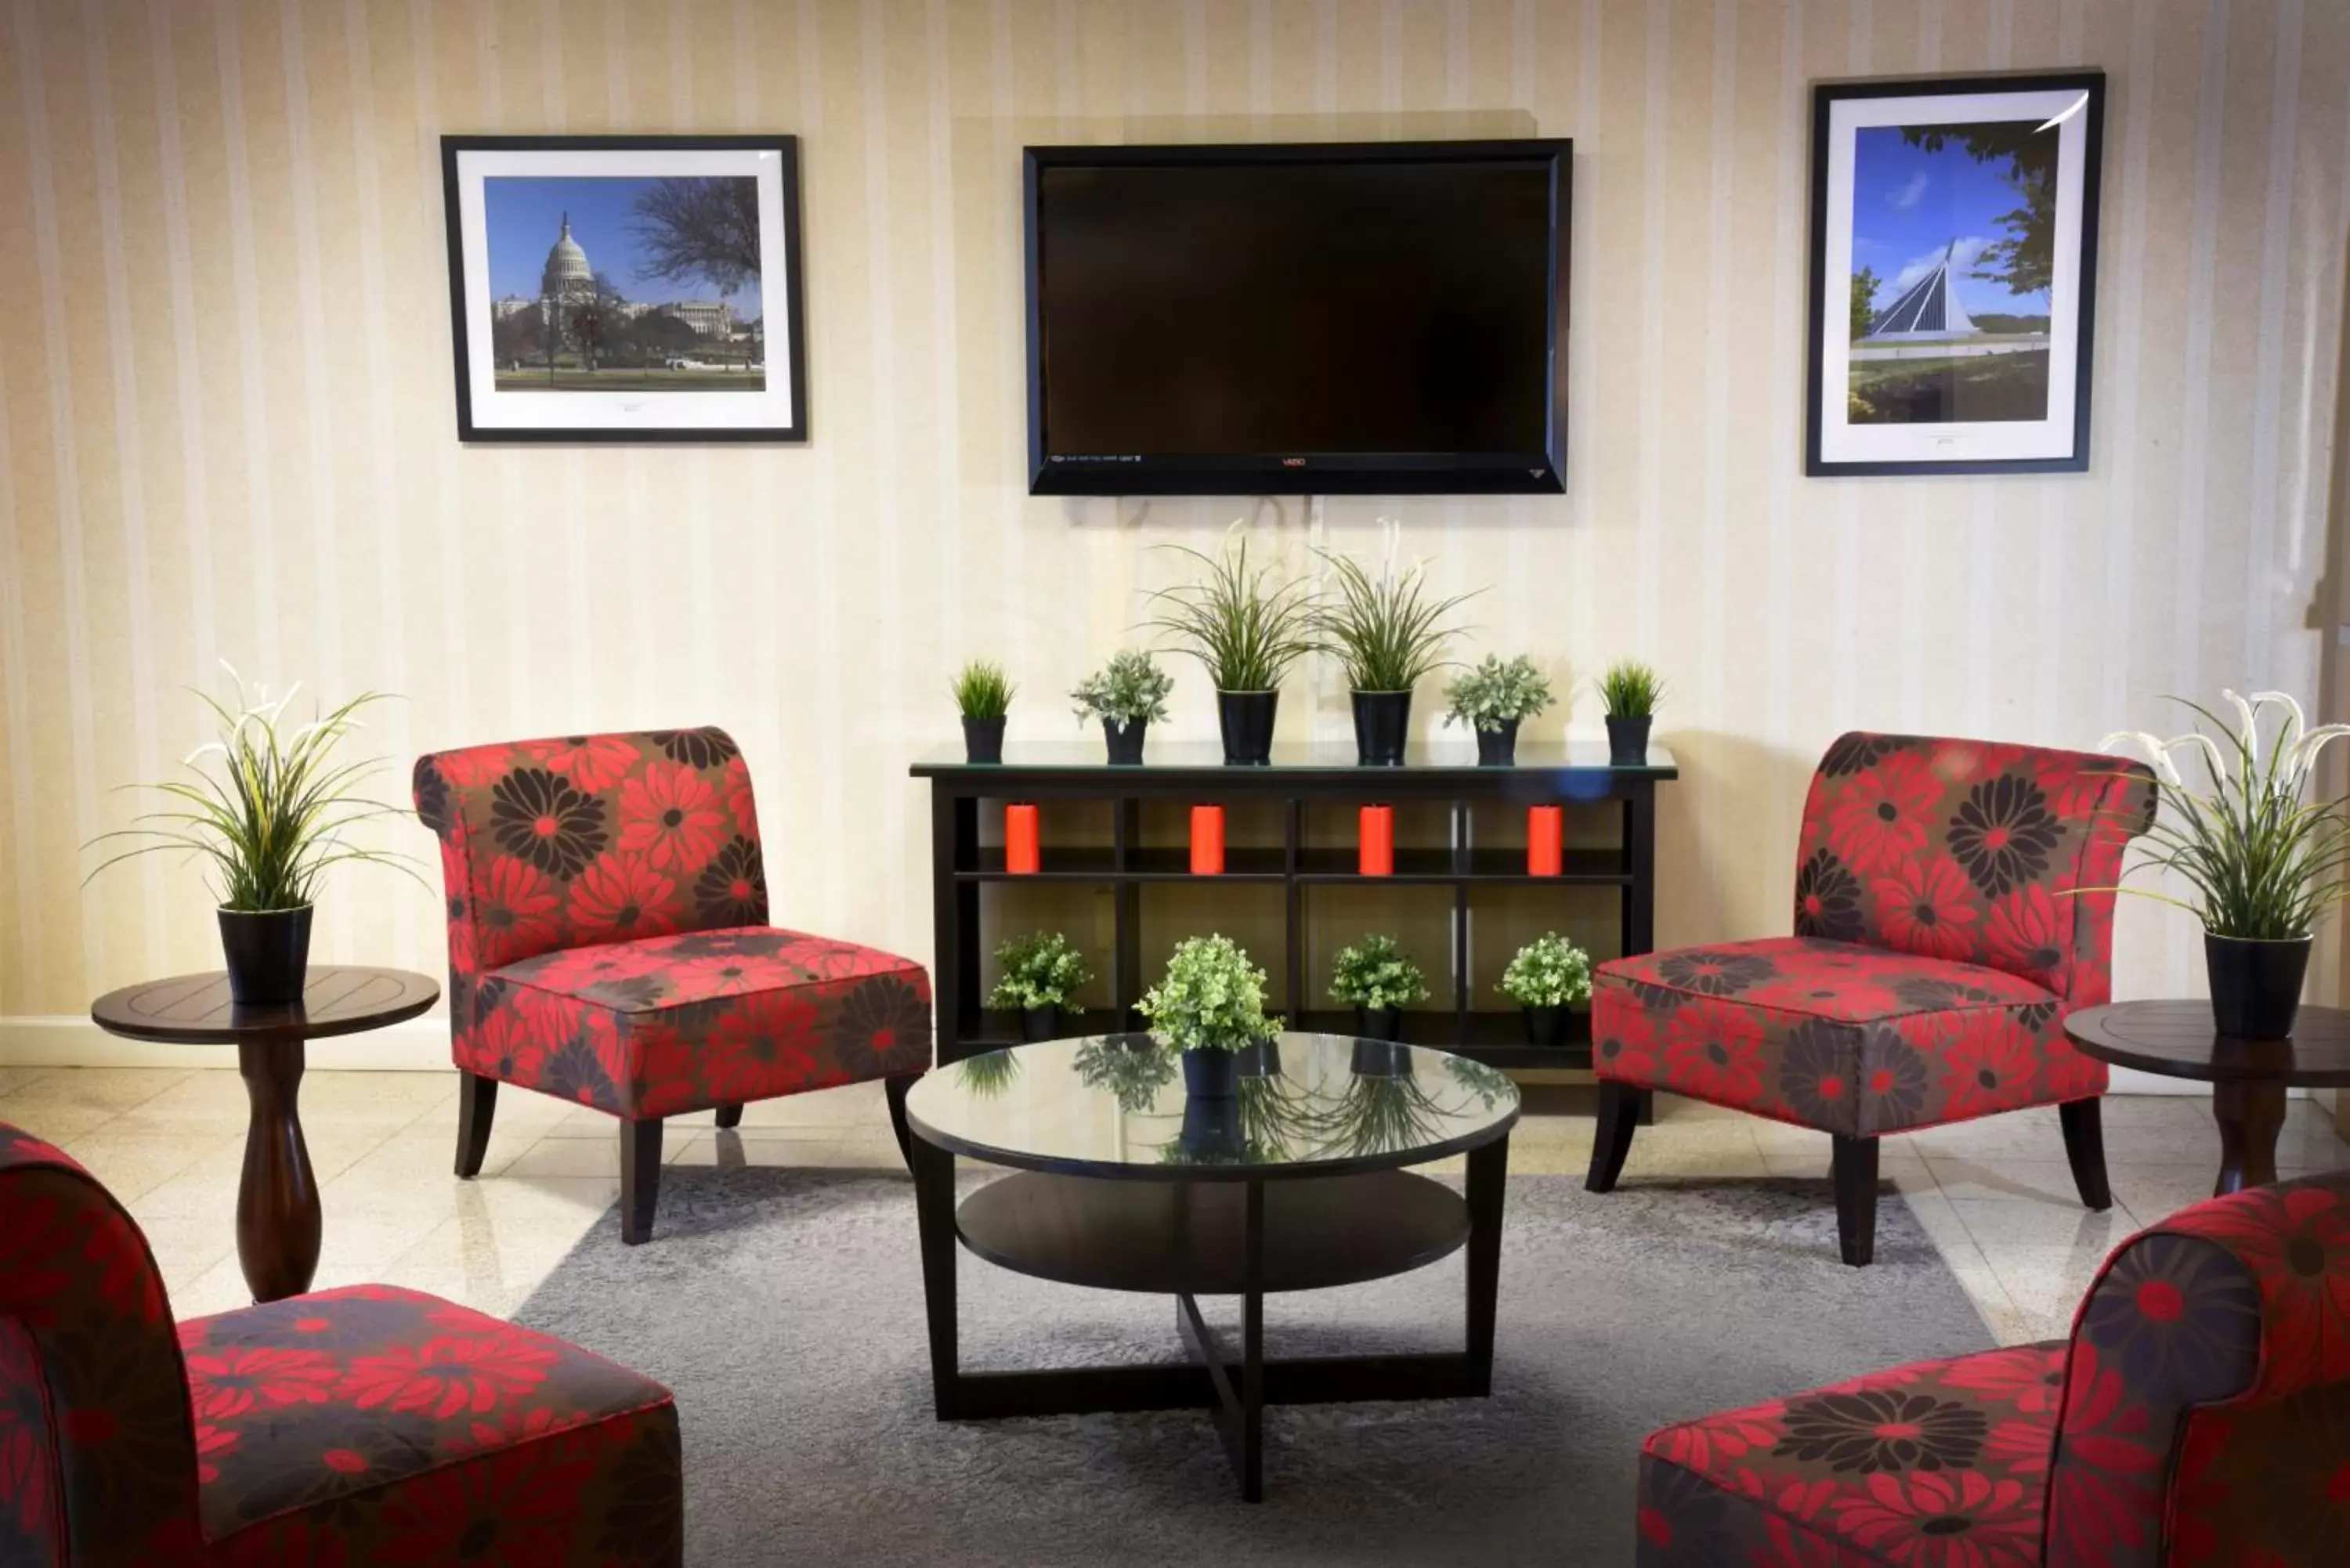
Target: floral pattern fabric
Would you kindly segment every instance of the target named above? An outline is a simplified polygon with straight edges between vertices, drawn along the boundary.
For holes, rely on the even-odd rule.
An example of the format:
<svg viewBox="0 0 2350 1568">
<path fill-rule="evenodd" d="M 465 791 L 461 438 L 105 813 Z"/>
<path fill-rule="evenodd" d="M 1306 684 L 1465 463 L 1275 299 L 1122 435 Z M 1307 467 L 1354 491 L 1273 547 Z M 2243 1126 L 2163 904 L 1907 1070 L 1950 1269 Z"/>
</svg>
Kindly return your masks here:
<svg viewBox="0 0 2350 1568">
<path fill-rule="evenodd" d="M 637 1119 L 918 1071 L 929 1064 L 931 986 L 920 965 L 872 950 L 767 927 L 768 893 L 749 774 L 735 744 L 722 730 L 702 729 L 567 737 L 471 748 L 421 757 L 413 772 L 416 808 L 441 838 L 448 906 L 453 1060 L 460 1068 Z"/>
<path fill-rule="evenodd" d="M 1594 1065 L 1602 1077 L 1659 1088 L 1845 1136 L 1871 1136 L 2102 1092 L 2105 1070 L 2064 1043 L 2056 996 L 2029 980 L 1997 970 L 1795 936 L 1647 955 L 1608 963 L 1594 1007 Z"/>
<path fill-rule="evenodd" d="M 2064 1041 L 2062 1014 L 2108 1000 L 2112 901 L 2124 848 L 2152 810 L 2151 773 L 2141 764 L 2089 754 L 1946 739 L 1849 733 L 1830 747 L 1811 785 L 1799 846 L 1794 936 L 1615 960 L 1596 970 L 1593 1066 L 1602 1078 L 1690 1096 L 1846 1136 L 1872 1136 L 2103 1093 L 2108 1072 Z"/>
<path fill-rule="evenodd" d="M 200 1457 L 202 1524 L 223 1567 L 300 1563 L 529 1565 L 673 1563 L 681 1561 L 681 1486 L 677 1415 L 662 1386 L 563 1342 L 426 1295 L 384 1286 L 363 1286 L 305 1295 L 179 1325 Z"/>
<path fill-rule="evenodd" d="M 473 994 L 473 1024 L 456 1037 L 456 1062 L 469 1070 L 639 1120 L 922 1070 L 930 1064 L 931 1018 L 928 979 L 920 966 L 869 949 L 764 927 L 721 929 L 542 954 L 490 974 Z"/>
<path fill-rule="evenodd" d="M 672 1564 L 681 1562 L 682 1490 L 676 1417 L 666 1389 L 562 1342 L 416 1293 L 373 1285 L 301 1297 L 175 1325 L 143 1235 L 105 1190 L 67 1156 L 15 1128 L 0 1124 L 0 1563 L 119 1568 L 167 1563 L 225 1568 L 467 1563 L 500 1568 Z"/>
<path fill-rule="evenodd" d="M 1649 1437 L 1641 1461 L 1638 1525 L 1641 1568 L 2290 1568 L 2350 1562 L 2350 1171 L 2209 1200 L 2116 1248 L 2081 1305 L 2070 1341 L 1900 1367 L 1825 1390 L 1668 1427 Z"/>
</svg>

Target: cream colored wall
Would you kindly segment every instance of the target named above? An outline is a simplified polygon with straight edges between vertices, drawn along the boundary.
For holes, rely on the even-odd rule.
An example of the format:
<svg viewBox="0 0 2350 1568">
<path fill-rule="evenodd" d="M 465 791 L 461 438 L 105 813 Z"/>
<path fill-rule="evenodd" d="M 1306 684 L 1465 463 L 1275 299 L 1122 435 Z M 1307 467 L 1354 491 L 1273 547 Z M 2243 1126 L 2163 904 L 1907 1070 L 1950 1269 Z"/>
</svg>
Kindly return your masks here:
<svg viewBox="0 0 2350 1568">
<path fill-rule="evenodd" d="M 13 0 L 0 14 L 0 1017 L 76 1012 L 101 987 L 213 961 L 207 902 L 192 875 L 155 863 L 81 888 L 83 840 L 124 820 L 109 785 L 157 774 L 203 736 L 180 687 L 226 658 L 252 675 L 408 694 L 372 733 L 389 755 L 494 737 L 712 720 L 742 738 L 758 781 L 778 918 L 923 954 L 929 946 L 923 800 L 905 764 L 954 732 L 943 682 L 965 654 L 1001 656 L 1024 684 L 1014 735 L 1074 734 L 1057 692 L 1113 647 L 1166 568 L 1144 545 L 1211 540 L 1243 513 L 1295 550 L 1310 531 L 1351 546 L 1392 511 L 1448 588 L 1493 584 L 1477 610 L 1485 645 L 1532 648 L 1580 677 L 1619 653 L 1655 659 L 1674 682 L 1663 735 L 1685 762 L 1660 829 L 1664 941 L 1783 929 L 1800 791 L 1818 749 L 1846 725 L 1945 730 L 2091 746 L 2114 726 L 2167 724 L 2159 693 L 2315 682 L 2309 606 L 2322 561 L 2350 155 L 2350 16 L 2329 0 L 1890 0 L 1021 3 L 593 4 Z M 1248 503 L 1035 501 L 1024 493 L 1017 154 L 1027 141 L 1495 134 L 1576 139 L 1569 497 Z M 1820 78 L 2079 65 L 2111 72 L 2091 473 L 2043 478 L 1813 482 L 1799 472 L 1808 83 Z M 813 440 L 803 447 L 463 449 L 454 442 L 436 139 L 442 131 L 745 130 L 803 138 Z M 320 928 L 325 956 L 440 967 L 437 898 L 373 873 L 335 882 Z M 2199 982 L 2186 923 L 2133 910 L 2119 936 L 2124 992 L 2172 992 Z M 1318 669 L 1291 687 L 1286 732 L 1346 732 L 1336 676 Z M 1211 734 L 1209 692 L 1185 670 L 1172 731 Z"/>
</svg>

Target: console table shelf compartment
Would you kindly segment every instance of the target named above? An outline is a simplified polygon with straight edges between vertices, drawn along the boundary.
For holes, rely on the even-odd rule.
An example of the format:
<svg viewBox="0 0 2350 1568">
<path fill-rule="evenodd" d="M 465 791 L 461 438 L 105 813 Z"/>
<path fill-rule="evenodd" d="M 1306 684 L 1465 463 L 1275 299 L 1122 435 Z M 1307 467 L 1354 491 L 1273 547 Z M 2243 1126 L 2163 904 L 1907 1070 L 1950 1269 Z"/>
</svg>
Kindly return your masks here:
<svg viewBox="0 0 2350 1568">
<path fill-rule="evenodd" d="M 1147 884 L 1232 882 L 1281 892 L 1284 950 L 1255 952 L 1256 961 L 1284 979 L 1290 1009 L 1306 1027 L 1339 1023 L 1305 972 L 1305 890 L 1312 887 L 1419 886 L 1450 890 L 1451 952 L 1429 966 L 1440 1006 L 1407 1014 L 1406 1037 L 1506 1067 L 1588 1067 L 1588 1018 L 1578 1014 L 1568 1044 L 1550 1049 L 1525 1044 L 1520 1017 L 1491 997 L 1471 996 L 1468 981 L 1481 888 L 1614 889 L 1618 898 L 1617 953 L 1642 953 L 1653 947 L 1655 785 L 1679 776 L 1672 757 L 1655 746 L 1643 767 L 1609 766 L 1605 744 L 1521 743 L 1514 767 L 1478 766 L 1470 741 L 1411 748 L 1405 767 L 1358 767 L 1352 743 L 1276 747 L 1269 767 L 1226 767 L 1215 744 L 1152 742 L 1145 765 L 1107 765 L 1098 742 L 1007 746 L 1003 763 L 970 764 L 956 749 L 924 756 L 910 771 L 931 785 L 938 1060 L 948 1063 L 1016 1041 L 1016 1020 L 983 1010 L 980 968 L 997 935 L 982 930 L 980 885 L 1029 882 L 1108 888 L 1114 913 L 1109 1011 L 1088 1012 L 1072 1025 L 1087 1033 L 1136 1025 L 1129 1010 L 1153 978 L 1143 972 L 1141 895 Z M 1222 875 L 1192 875 L 1184 847 L 1145 839 L 1143 805 L 1253 803 L 1279 815 L 1279 842 L 1230 844 Z M 1478 844 L 1479 808 L 1564 805 L 1573 820 L 1598 813 L 1616 818 L 1615 842 L 1598 847 L 1570 838 L 1560 876 L 1529 875 L 1524 849 Z M 1361 876 L 1354 846 L 1308 840 L 1308 812 L 1407 802 L 1419 810 L 1397 813 L 1393 875 Z M 1037 802 L 1045 843 L 1038 872 L 1009 873 L 1001 846 L 981 844 L 982 803 Z M 1110 843 L 1055 846 L 1055 806 L 1083 802 L 1107 805 Z"/>
</svg>

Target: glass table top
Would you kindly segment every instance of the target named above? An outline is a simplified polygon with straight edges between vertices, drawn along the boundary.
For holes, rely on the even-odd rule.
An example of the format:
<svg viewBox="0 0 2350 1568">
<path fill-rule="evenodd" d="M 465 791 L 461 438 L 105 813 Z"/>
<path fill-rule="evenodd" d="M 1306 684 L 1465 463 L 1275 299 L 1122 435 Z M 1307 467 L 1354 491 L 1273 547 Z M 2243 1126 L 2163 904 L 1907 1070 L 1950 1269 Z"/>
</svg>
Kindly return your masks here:
<svg viewBox="0 0 2350 1568">
<path fill-rule="evenodd" d="M 1519 1115 L 1519 1091 L 1503 1074 L 1435 1049 L 1294 1032 L 1241 1055 L 1238 1096 L 1227 1100 L 1194 1099 L 1186 1094 L 1180 1052 L 1142 1033 L 1045 1042 L 987 1052 L 928 1073 L 911 1090 L 906 1110 L 916 1134 L 933 1145 L 996 1164 L 1076 1174 L 1183 1181 L 1323 1175 L 1424 1163 L 1503 1137 Z"/>
</svg>

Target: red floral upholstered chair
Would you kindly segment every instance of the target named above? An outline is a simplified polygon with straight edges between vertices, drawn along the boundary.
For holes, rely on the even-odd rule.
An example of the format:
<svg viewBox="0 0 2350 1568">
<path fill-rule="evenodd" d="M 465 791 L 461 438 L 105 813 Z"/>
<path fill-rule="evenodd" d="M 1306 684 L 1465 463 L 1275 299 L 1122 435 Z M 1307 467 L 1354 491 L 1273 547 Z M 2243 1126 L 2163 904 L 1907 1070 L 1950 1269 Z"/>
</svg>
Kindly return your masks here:
<svg viewBox="0 0 2350 1568">
<path fill-rule="evenodd" d="M 1831 745 L 1812 782 L 1800 834 L 1794 935 L 1610 961 L 1596 971 L 1593 1065 L 1601 1084 L 1599 1122 L 1586 1187 L 1605 1193 L 1617 1181 L 1649 1091 L 1659 1089 L 1831 1133 L 1842 1257 L 1862 1266 L 1873 1259 L 1878 1137 L 2027 1106 L 2056 1103 L 2076 1186 L 2091 1210 L 2110 1207 L 2098 1111 L 2108 1072 L 2064 1041 L 2063 1015 L 2108 1000 L 2113 894 L 2115 885 L 2126 842 L 2151 821 L 2151 771 L 2113 757 L 1952 739 L 1847 733 Z"/>
<path fill-rule="evenodd" d="M 2350 1563 L 2350 1170 L 2206 1200 L 2126 1241 L 2110 1256 L 2078 1311 L 2070 1339 L 1909 1366 L 1831 1387 L 1667 1428 L 1648 1438 L 1639 1467 L 1639 1568 L 2182 1568 L 2200 1564 L 2300 1568 Z"/>
<path fill-rule="evenodd" d="M 871 949 L 770 927 L 761 844 L 747 768 L 729 736 L 709 728 L 496 743 L 421 757 L 414 767 L 414 804 L 440 837 L 448 899 L 452 1054 L 463 1078 L 456 1174 L 477 1175 L 487 1147 L 497 1084 L 511 1083 L 611 1113 L 621 1122 L 623 1241 L 640 1243 L 651 1232 L 666 1116 L 716 1107 L 720 1127 L 737 1125 L 743 1103 L 876 1078 L 887 1080 L 890 1116 L 904 1147 L 903 1094 L 930 1061 L 930 984 L 920 965 Z"/>
<path fill-rule="evenodd" d="M 565 1343 L 432 1297 L 379 1285 L 328 1291 L 175 1324 L 144 1236 L 115 1200 L 71 1158 L 17 1129 L 0 1123 L 0 1563 L 59 1568 L 280 1568 L 466 1563 L 570 1568 L 682 1563 L 682 1489 L 677 1411 L 661 1386 Z"/>
</svg>

